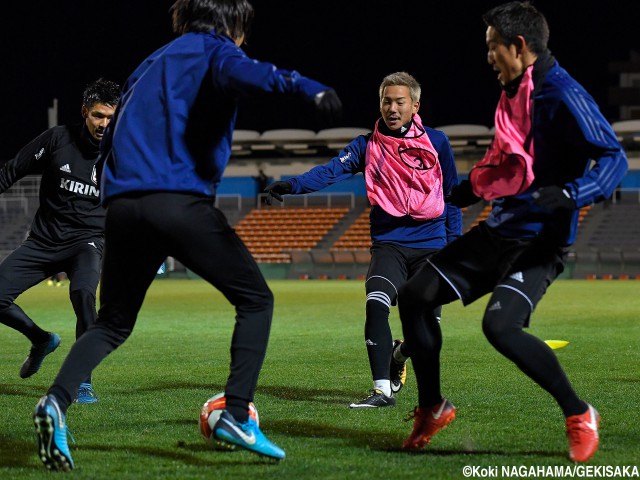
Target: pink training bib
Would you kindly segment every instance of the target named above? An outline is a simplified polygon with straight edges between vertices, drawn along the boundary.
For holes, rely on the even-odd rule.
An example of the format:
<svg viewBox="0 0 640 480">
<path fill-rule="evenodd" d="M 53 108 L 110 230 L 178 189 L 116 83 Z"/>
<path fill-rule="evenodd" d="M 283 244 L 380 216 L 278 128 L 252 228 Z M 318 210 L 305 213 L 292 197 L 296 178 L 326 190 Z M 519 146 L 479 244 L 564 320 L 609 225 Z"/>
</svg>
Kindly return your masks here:
<svg viewBox="0 0 640 480">
<path fill-rule="evenodd" d="M 533 145 L 531 112 L 533 103 L 532 94 L 534 87 L 532 77 L 533 64 L 526 69 L 516 95 L 512 98 L 508 98 L 503 90 L 495 114 L 495 136 L 483 159 L 474 166 L 469 174 L 474 194 L 488 201 L 497 198 L 519 194 L 528 188 L 534 180 L 533 165 Z"/>
<path fill-rule="evenodd" d="M 421 123 L 420 117 L 416 114 L 413 119 L 412 125 L 405 137 L 399 138 L 384 135 L 379 132 L 378 125 L 382 118 L 377 121 L 372 136 L 367 145 L 366 156 L 365 177 L 367 194 L 371 204 L 380 206 L 385 212 L 397 217 L 408 215 L 417 220 L 428 220 L 440 216 L 444 210 L 444 201 L 442 187 L 442 173 L 437 153 Z"/>
</svg>

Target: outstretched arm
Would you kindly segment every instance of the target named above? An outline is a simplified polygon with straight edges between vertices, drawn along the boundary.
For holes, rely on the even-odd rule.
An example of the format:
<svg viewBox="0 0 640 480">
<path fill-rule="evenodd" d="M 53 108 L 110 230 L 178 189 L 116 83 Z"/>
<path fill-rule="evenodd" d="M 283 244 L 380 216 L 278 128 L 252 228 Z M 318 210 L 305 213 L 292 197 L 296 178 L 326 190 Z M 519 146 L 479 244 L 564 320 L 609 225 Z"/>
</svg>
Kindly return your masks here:
<svg viewBox="0 0 640 480">
<path fill-rule="evenodd" d="M 4 164 L 0 169 L 0 194 L 4 192 L 19 180 L 29 174 L 42 173 L 49 156 L 49 145 L 53 132 L 49 129 L 21 149 L 15 157 Z"/>
<path fill-rule="evenodd" d="M 336 123 L 340 119 L 342 112 L 342 104 L 336 92 L 330 87 L 302 75 L 296 71 L 283 70 L 270 63 L 250 59 L 240 48 L 233 45 L 226 45 L 228 56 L 223 56 L 224 60 L 213 66 L 214 70 L 213 80 L 217 87 L 224 89 L 230 89 L 235 93 L 241 95 L 260 93 L 292 94 L 301 96 L 304 100 L 312 104 L 321 115 L 326 124 Z"/>
<path fill-rule="evenodd" d="M 315 192 L 346 179 L 364 170 L 366 146 L 368 136 L 359 136 L 350 143 L 335 157 L 325 164 L 317 166 L 305 173 L 287 180 L 275 182 L 265 188 L 265 192 L 269 194 L 267 203 L 274 199 L 282 202 L 282 195 L 289 194 L 301 194 Z"/>
</svg>

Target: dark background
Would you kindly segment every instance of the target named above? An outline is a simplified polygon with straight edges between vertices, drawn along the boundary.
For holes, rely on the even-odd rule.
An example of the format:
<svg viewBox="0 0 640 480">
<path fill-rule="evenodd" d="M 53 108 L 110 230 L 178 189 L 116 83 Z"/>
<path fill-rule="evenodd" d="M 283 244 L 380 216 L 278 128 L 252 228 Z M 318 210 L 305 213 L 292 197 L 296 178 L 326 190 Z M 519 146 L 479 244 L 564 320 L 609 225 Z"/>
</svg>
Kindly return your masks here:
<svg viewBox="0 0 640 480">
<path fill-rule="evenodd" d="M 322 1 L 253 0 L 256 15 L 248 45 L 244 49 L 250 57 L 274 63 L 280 68 L 295 69 L 336 89 L 346 109 L 340 126 L 370 127 L 378 115 L 378 85 L 386 74 L 403 69 L 413 74 L 423 86 L 421 113 L 424 122 L 431 126 L 459 123 L 480 123 L 491 127 L 494 108 L 500 92 L 494 71 L 486 64 L 485 29 L 480 14 L 503 1 L 466 0 Z M 14 156 L 20 147 L 47 128 L 47 110 L 55 96 L 59 99 L 59 123 L 80 121 L 81 93 L 85 85 L 102 75 L 121 84 L 145 56 L 173 38 L 168 10 L 173 1 L 161 0 L 59 0 L 53 1 L 8 2 L 3 7 L 3 31 L 0 46 L 4 100 L 0 113 L 0 160 Z M 546 16 L 551 28 L 550 48 L 560 62 L 595 98 L 610 121 L 617 120 L 618 110 L 607 105 L 607 88 L 618 83 L 617 75 L 607 72 L 608 62 L 628 60 L 631 50 L 640 50 L 640 0 L 577 1 L 541 0 L 533 2 Z M 240 104 L 237 128 L 263 130 L 275 128 L 320 128 L 308 109 L 293 100 L 272 97 L 244 99 Z"/>
</svg>

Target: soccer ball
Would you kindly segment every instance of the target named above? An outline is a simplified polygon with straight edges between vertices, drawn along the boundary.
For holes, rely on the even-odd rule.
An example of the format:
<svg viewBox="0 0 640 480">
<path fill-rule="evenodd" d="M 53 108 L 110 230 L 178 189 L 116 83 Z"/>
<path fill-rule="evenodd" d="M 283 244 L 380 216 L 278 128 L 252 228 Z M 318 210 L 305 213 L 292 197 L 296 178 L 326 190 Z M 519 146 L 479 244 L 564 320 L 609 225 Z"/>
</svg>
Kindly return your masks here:
<svg viewBox="0 0 640 480">
<path fill-rule="evenodd" d="M 220 447 L 229 448 L 230 446 L 222 443 L 217 440 L 213 434 L 213 430 L 222 412 L 226 406 L 225 392 L 221 392 L 207 400 L 203 405 L 200 412 L 199 421 L 200 432 L 206 442 L 216 447 Z M 259 426 L 259 417 L 258 412 L 253 402 L 249 402 L 249 415 Z"/>
</svg>

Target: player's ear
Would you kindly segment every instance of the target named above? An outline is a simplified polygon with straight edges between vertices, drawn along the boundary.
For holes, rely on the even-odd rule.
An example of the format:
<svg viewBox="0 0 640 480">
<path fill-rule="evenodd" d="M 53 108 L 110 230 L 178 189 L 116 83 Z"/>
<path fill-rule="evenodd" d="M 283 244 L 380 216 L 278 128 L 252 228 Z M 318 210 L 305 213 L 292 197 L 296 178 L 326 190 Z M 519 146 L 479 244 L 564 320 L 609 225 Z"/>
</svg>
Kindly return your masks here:
<svg viewBox="0 0 640 480">
<path fill-rule="evenodd" d="M 81 109 L 81 113 L 83 118 L 85 119 L 89 116 L 88 115 L 89 110 L 88 109 L 84 104 Z"/>
<path fill-rule="evenodd" d="M 526 47 L 527 50 L 528 49 L 528 45 L 526 40 L 523 35 L 518 35 L 513 43 L 516 49 L 516 51 L 518 55 L 522 55 Z"/>
</svg>

